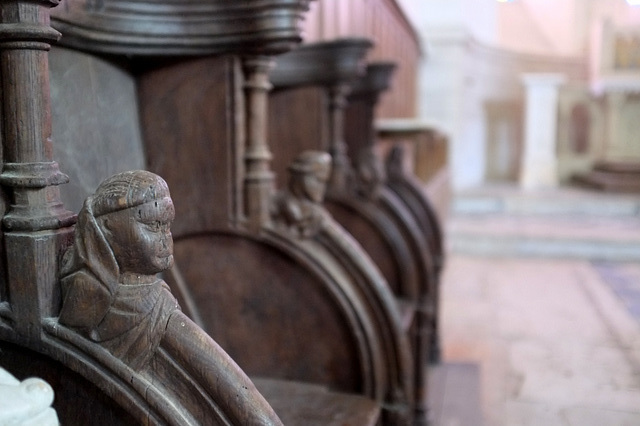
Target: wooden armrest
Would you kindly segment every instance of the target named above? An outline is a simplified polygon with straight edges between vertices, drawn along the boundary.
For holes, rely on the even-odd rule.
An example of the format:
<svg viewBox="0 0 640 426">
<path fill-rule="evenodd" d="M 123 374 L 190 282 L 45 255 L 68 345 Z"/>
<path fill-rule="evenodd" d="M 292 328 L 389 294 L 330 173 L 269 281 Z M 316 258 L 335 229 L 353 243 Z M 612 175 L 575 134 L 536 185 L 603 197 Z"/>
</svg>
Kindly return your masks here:
<svg viewBox="0 0 640 426">
<path fill-rule="evenodd" d="M 380 415 L 380 407 L 378 403 L 363 396 L 333 391 L 322 385 L 267 378 L 254 378 L 252 380 L 257 388 L 276 412 L 284 424 L 289 425 L 321 426 L 356 425 L 376 425 Z"/>
</svg>

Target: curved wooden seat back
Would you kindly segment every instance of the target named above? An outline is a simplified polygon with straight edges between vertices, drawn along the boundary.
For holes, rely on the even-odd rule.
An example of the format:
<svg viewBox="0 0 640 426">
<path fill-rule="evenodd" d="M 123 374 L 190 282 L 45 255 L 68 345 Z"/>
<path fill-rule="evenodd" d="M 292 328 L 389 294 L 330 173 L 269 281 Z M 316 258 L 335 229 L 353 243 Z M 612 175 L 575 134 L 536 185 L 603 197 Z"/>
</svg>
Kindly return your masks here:
<svg viewBox="0 0 640 426">
<path fill-rule="evenodd" d="M 220 234 L 199 236 L 176 241 L 175 250 L 180 269 L 199 310 L 205 328 L 250 375 L 298 380 L 326 385 L 338 390 L 372 395 L 374 375 L 372 364 L 362 359 L 369 356 L 361 347 L 367 343 L 359 339 L 362 329 L 353 310 L 343 307 L 348 302 L 338 288 L 328 289 L 325 277 L 319 274 L 312 276 L 296 257 L 296 253 L 286 253 L 274 240 L 271 244 L 237 236 Z"/>
</svg>

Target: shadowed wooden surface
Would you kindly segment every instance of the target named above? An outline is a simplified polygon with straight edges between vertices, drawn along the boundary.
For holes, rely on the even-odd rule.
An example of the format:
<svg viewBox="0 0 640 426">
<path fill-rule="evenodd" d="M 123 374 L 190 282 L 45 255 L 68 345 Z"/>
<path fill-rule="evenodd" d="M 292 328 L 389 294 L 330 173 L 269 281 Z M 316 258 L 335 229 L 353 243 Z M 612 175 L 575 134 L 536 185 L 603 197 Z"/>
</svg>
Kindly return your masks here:
<svg viewBox="0 0 640 426">
<path fill-rule="evenodd" d="M 347 425 L 360 426 L 374 426 L 380 419 L 380 407 L 369 399 L 356 395 L 332 392 L 323 387 L 306 383 L 276 381 L 265 379 L 254 379 L 256 385 L 262 394 L 268 399 L 275 410 L 287 414 L 281 416 L 283 423 L 289 425 L 343 426 Z M 286 408 L 291 406 L 301 406 L 305 408 L 296 412 L 288 412 Z"/>
</svg>

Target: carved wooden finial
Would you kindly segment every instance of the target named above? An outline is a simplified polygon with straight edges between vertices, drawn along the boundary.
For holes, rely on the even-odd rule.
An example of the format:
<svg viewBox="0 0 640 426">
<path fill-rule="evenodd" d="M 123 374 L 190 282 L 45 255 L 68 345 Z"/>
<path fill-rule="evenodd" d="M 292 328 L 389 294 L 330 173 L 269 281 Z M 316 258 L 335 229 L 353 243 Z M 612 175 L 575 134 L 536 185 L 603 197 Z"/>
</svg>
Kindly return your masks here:
<svg viewBox="0 0 640 426">
<path fill-rule="evenodd" d="M 387 155 L 385 167 L 387 176 L 391 179 L 399 179 L 403 177 L 405 173 L 404 172 L 405 150 L 403 146 L 399 144 L 395 144 L 391 149 Z"/>
<path fill-rule="evenodd" d="M 150 172 L 138 170 L 116 174 L 100 184 L 95 193 L 87 198 L 79 214 L 75 232 L 75 244 L 65 253 L 61 274 L 63 301 L 58 321 L 51 319 L 47 324 L 47 332 L 82 350 L 83 355 L 104 367 L 106 374 L 103 378 L 109 382 L 115 379 L 136 396 L 135 405 L 142 417 L 140 423 L 195 424 L 232 424 L 281 425 L 280 420 L 246 375 L 210 337 L 181 311 L 168 286 L 157 274 L 173 265 L 173 244 L 170 229 L 175 213 L 167 184 L 162 178 Z"/>
</svg>

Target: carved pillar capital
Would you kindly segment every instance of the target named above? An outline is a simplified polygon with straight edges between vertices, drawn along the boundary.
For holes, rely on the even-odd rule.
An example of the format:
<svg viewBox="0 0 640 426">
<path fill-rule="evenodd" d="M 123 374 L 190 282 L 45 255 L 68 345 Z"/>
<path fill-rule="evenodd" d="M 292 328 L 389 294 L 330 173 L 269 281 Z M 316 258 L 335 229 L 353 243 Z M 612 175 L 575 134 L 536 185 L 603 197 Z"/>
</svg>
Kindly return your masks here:
<svg viewBox="0 0 640 426">
<path fill-rule="evenodd" d="M 48 50 L 51 43 L 58 41 L 61 35 L 58 31 L 49 26 L 50 18 L 49 13 L 49 9 L 58 5 L 59 1 L 55 0 L 43 0 L 15 1 L 0 0 L 1 21 L 0 24 L 0 48 L 4 50 L 9 49 L 21 49 Z"/>
</svg>

